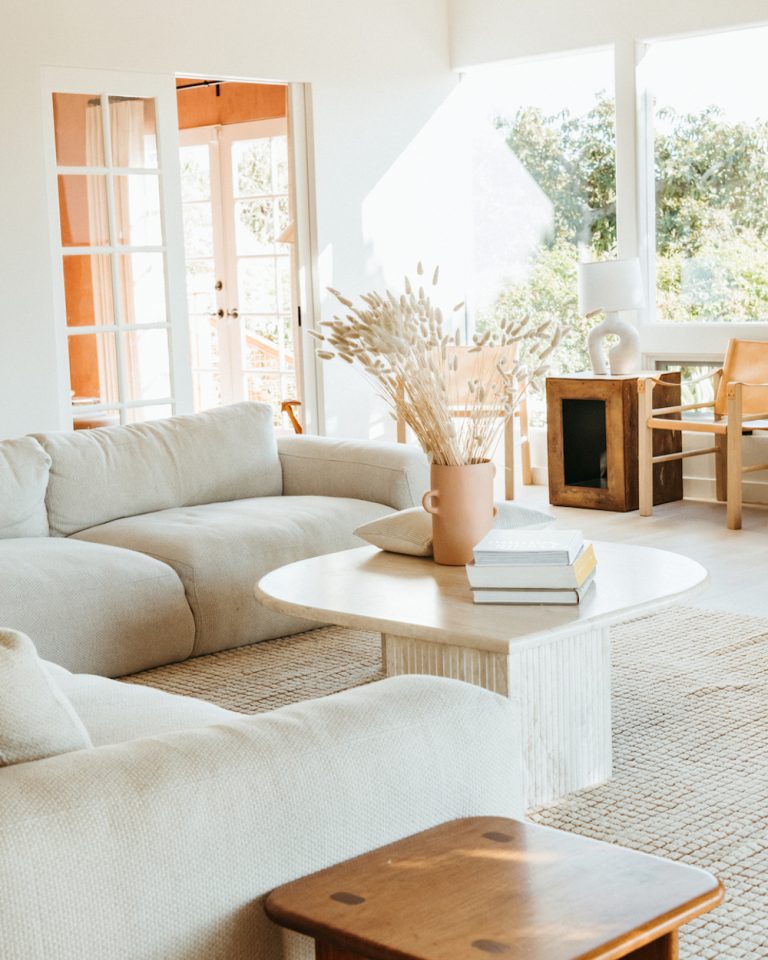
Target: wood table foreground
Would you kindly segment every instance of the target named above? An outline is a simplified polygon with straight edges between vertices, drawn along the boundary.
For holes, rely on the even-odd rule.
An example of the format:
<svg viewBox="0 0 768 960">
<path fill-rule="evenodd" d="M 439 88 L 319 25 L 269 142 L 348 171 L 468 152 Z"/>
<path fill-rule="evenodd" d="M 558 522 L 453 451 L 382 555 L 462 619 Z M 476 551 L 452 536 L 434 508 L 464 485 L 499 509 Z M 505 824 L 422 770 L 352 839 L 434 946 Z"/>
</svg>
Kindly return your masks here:
<svg viewBox="0 0 768 960">
<path fill-rule="evenodd" d="M 483 955 L 502 955 L 512 960 L 675 960 L 678 956 L 678 927 L 721 903 L 725 894 L 719 880 L 702 870 L 552 829 L 503 818 L 479 817 L 449 822 L 280 887 L 267 897 L 266 912 L 277 923 L 315 938 L 317 960 L 482 960 Z"/>
</svg>

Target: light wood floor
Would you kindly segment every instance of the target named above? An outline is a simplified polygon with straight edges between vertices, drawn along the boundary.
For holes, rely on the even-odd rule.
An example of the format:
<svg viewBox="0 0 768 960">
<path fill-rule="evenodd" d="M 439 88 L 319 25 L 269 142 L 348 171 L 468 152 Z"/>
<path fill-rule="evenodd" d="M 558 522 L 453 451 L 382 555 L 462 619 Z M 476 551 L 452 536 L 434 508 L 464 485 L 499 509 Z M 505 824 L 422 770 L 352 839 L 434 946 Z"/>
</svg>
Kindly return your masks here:
<svg viewBox="0 0 768 960">
<path fill-rule="evenodd" d="M 652 518 L 640 517 L 637 511 L 620 513 L 549 506 L 547 487 L 526 487 L 517 484 L 515 501 L 549 511 L 557 517 L 558 525 L 581 529 L 588 538 L 645 545 L 676 551 L 697 560 L 708 569 L 710 576 L 708 584 L 686 601 L 687 605 L 768 617 L 768 506 L 745 505 L 742 531 L 728 531 L 725 526 L 725 504 L 686 500 L 655 507 Z"/>
</svg>

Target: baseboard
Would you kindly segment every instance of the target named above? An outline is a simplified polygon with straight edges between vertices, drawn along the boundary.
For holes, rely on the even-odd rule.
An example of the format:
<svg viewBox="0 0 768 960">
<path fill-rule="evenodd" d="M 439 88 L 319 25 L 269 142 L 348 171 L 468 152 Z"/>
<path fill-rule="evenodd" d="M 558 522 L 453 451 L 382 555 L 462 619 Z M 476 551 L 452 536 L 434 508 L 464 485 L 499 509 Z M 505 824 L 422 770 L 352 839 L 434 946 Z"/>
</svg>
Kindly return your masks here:
<svg viewBox="0 0 768 960">
<path fill-rule="evenodd" d="M 548 486 L 548 469 L 546 464 L 543 466 L 532 466 L 532 477 L 534 486 Z"/>
<path fill-rule="evenodd" d="M 684 477 L 684 498 L 707 500 L 716 500 L 716 490 L 714 478 L 690 477 Z M 744 503 L 768 504 L 768 481 L 751 480 L 747 479 L 742 482 L 742 494 Z"/>
</svg>

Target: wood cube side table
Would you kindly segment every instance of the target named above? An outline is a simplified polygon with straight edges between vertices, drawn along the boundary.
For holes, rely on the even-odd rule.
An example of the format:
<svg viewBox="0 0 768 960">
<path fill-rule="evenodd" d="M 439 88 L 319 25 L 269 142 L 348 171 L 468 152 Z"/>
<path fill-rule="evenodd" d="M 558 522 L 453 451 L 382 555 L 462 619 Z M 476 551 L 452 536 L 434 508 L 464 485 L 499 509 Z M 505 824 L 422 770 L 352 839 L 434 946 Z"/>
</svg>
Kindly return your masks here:
<svg viewBox="0 0 768 960">
<path fill-rule="evenodd" d="M 550 501 L 553 505 L 583 507 L 623 512 L 638 509 L 638 398 L 637 383 L 643 373 L 619 376 L 599 376 L 588 374 L 563 375 L 547 378 L 548 458 Z M 678 460 L 654 465 L 654 505 L 682 499 L 682 462 Z M 668 382 L 654 387 L 654 407 L 662 407 L 680 404 L 680 372 L 654 373 Z M 682 448 L 682 434 L 671 431 L 654 431 L 654 456 L 679 452 Z"/>
<path fill-rule="evenodd" d="M 678 927 L 723 902 L 724 890 L 716 878 L 703 870 L 556 830 L 499 817 L 476 817 L 449 822 L 277 888 L 266 898 L 265 911 L 274 922 L 315 938 L 317 960 L 479 960 L 495 954 L 513 960 L 678 960 Z"/>
</svg>

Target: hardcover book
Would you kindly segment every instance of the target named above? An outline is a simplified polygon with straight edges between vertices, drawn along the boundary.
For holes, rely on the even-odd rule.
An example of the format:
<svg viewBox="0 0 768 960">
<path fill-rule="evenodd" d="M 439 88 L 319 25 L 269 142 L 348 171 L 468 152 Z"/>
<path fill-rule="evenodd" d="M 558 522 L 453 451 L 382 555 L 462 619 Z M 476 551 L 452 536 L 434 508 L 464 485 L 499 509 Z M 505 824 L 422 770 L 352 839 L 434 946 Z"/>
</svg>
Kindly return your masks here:
<svg viewBox="0 0 768 960">
<path fill-rule="evenodd" d="M 475 603 L 484 604 L 542 604 L 575 605 L 580 603 L 594 582 L 595 576 L 594 570 L 587 579 L 580 587 L 573 589 L 478 589 L 473 591 L 473 598 Z"/>
<path fill-rule="evenodd" d="M 596 558 L 593 546 L 587 541 L 572 564 L 467 564 L 466 569 L 470 586 L 474 588 L 575 589 L 583 585 L 596 568 Z"/>
<path fill-rule="evenodd" d="M 572 564 L 578 555 L 584 543 L 581 530 L 546 530 L 535 531 L 523 529 L 493 529 L 476 545 L 473 552 L 475 566 L 491 565 L 546 564 L 567 565 Z"/>
</svg>

